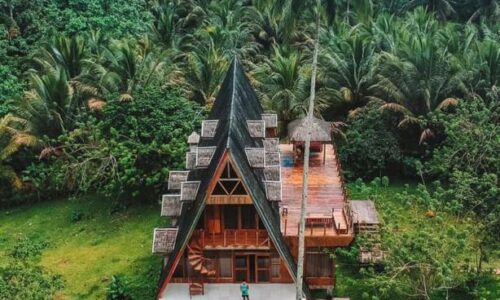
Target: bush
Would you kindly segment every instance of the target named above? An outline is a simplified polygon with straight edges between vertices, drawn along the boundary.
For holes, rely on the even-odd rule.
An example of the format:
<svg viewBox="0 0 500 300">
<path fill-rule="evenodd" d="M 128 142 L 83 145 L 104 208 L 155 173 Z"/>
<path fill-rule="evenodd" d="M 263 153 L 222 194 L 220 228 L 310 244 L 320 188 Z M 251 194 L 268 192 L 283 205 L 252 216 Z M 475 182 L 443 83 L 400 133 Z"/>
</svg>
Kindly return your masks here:
<svg viewBox="0 0 500 300">
<path fill-rule="evenodd" d="M 22 237 L 9 253 L 9 256 L 14 257 L 12 258 L 23 260 L 37 258 L 41 255 L 43 249 L 44 249 L 49 245 L 46 241 L 31 239 L 24 237 Z"/>
<path fill-rule="evenodd" d="M 9 104 L 9 100 L 20 95 L 24 87 L 23 83 L 19 78 L 15 76 L 15 70 L 7 65 L 0 65 L 0 118 L 6 114 L 11 111 L 11 105 Z"/>
<path fill-rule="evenodd" d="M 200 123 L 203 116 L 201 108 L 181 96 L 179 92 L 171 90 L 165 90 L 155 87 L 151 87 L 135 94 L 132 102 L 124 103 L 116 100 L 109 103 L 103 112 L 102 120 L 99 124 L 98 128 L 107 144 L 110 154 L 117 160 L 116 178 L 109 183 L 107 187 L 109 191 L 120 193 L 126 191 L 133 195 L 155 193 L 159 192 L 167 177 L 170 169 L 180 169 L 184 167 L 185 155 L 187 148 L 186 138 Z"/>
<path fill-rule="evenodd" d="M 40 267 L 14 261 L 9 263 L 5 268 L 0 267 L 0 299 L 18 300 L 35 299 L 54 299 L 55 293 L 64 287 L 62 278 L 58 275 L 52 274 Z"/>
<path fill-rule="evenodd" d="M 81 211 L 77 210 L 73 210 L 71 213 L 70 220 L 72 223 L 76 223 L 80 221 L 84 218 L 84 213 Z"/>
<path fill-rule="evenodd" d="M 380 104 L 371 102 L 364 108 L 348 120 L 348 126 L 346 132 L 346 140 L 339 143 L 339 152 L 343 167 L 344 174 L 349 178 L 359 178 L 370 179 L 374 177 L 389 174 L 397 174 L 402 168 L 403 155 L 398 140 L 398 134 L 395 128 L 393 116 L 383 113 L 379 110 Z"/>
<path fill-rule="evenodd" d="M 43 250 L 48 246 L 47 242 L 23 237 L 14 246 L 11 250 L 7 252 L 8 256 L 4 267 L 0 267 L 0 299 L 24 300 L 27 299 L 54 299 L 55 293 L 64 286 L 61 276 L 51 273 L 39 266 L 35 262 L 40 256 Z"/>
<path fill-rule="evenodd" d="M 110 300 L 126 300 L 131 299 L 131 298 L 128 291 L 127 284 L 126 280 L 122 277 L 115 275 L 113 275 L 110 283 L 107 289 L 107 299 Z"/>
</svg>

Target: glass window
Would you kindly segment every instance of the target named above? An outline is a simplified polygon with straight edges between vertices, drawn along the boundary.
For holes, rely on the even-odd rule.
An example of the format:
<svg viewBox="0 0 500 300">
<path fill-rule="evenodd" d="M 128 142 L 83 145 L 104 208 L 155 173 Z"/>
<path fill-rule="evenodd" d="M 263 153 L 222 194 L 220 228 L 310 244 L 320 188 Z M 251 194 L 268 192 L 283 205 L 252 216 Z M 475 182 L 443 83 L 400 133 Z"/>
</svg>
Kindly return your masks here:
<svg viewBox="0 0 500 300">
<path fill-rule="evenodd" d="M 237 187 L 236 188 L 233 192 L 233 195 L 245 195 L 247 194 L 242 182 L 239 182 Z"/>
<path fill-rule="evenodd" d="M 247 256 L 236 256 L 235 259 L 236 263 L 236 267 L 239 268 L 246 268 L 247 266 Z"/>
<path fill-rule="evenodd" d="M 278 254 L 279 253 L 273 253 L 273 255 L 271 259 L 271 276 L 274 278 L 279 278 L 280 276 L 281 270 L 280 272 L 281 260 Z"/>
<path fill-rule="evenodd" d="M 238 225 L 238 209 L 236 205 L 225 205 L 224 208 L 224 223 L 225 229 L 237 229 Z"/>
<path fill-rule="evenodd" d="M 270 263 L 270 258 L 266 256 L 258 256 L 258 261 L 257 259 L 258 267 L 259 268 L 268 268 Z"/>
<path fill-rule="evenodd" d="M 231 253 L 224 252 L 220 252 L 222 253 L 219 253 L 219 261 L 220 277 L 232 277 L 232 258 Z"/>
<path fill-rule="evenodd" d="M 259 270 L 258 273 L 258 281 L 261 282 L 269 282 L 269 271 L 267 270 Z"/>
<path fill-rule="evenodd" d="M 251 205 L 245 205 L 241 206 L 241 211 L 242 229 L 255 229 L 256 227 L 255 208 Z"/>
<path fill-rule="evenodd" d="M 226 192 L 221 185 L 220 181 L 219 183 L 218 181 L 217 184 L 216 184 L 212 193 L 212 195 L 224 195 L 228 194 Z"/>
</svg>

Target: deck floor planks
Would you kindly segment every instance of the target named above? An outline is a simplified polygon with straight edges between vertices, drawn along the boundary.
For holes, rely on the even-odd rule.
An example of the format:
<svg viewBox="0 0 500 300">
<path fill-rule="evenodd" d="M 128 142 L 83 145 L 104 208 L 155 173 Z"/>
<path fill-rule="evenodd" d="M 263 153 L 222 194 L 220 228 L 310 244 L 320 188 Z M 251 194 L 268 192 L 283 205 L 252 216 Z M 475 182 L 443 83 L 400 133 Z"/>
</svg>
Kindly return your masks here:
<svg viewBox="0 0 500 300">
<path fill-rule="evenodd" d="M 345 203 L 342 189 L 341 180 L 338 175 L 334 151 L 331 145 L 326 145 L 326 159 L 323 165 L 323 152 L 317 153 L 311 155 L 309 173 L 309 192 L 307 214 L 320 214 L 331 215 L 332 208 L 342 208 Z M 282 144 L 280 147 L 282 163 L 283 198 L 281 205 L 288 207 L 287 229 L 286 236 L 294 236 L 298 235 L 298 225 L 300 217 L 300 211 L 302 195 L 303 169 L 303 165 L 301 161 L 292 166 L 293 162 L 293 145 L 289 144 Z M 317 228 L 313 229 L 313 235 L 324 235 L 324 228 Z M 331 228 L 327 230 L 327 235 L 335 235 L 336 231 Z"/>
</svg>

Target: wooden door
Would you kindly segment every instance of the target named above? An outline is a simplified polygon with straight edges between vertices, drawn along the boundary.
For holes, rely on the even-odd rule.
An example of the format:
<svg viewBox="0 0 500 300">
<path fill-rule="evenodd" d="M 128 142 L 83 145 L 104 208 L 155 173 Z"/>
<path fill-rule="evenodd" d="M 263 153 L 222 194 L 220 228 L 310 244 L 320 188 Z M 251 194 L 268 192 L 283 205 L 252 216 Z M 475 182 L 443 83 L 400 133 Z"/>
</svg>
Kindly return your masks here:
<svg viewBox="0 0 500 300">
<path fill-rule="evenodd" d="M 250 282 L 249 267 L 249 256 L 247 255 L 235 255 L 234 258 L 234 278 L 236 282 L 241 282 L 243 281 Z"/>
<path fill-rule="evenodd" d="M 206 207 L 207 229 L 208 233 L 213 234 L 220 234 L 221 232 L 221 219 L 220 206 L 218 205 L 207 205 Z"/>
</svg>

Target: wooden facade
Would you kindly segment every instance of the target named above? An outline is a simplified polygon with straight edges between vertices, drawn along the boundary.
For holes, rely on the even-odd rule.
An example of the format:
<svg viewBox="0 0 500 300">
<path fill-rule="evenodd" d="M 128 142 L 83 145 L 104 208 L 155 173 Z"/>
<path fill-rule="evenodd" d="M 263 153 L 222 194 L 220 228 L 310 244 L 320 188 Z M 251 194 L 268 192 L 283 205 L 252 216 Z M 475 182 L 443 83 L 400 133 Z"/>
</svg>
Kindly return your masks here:
<svg viewBox="0 0 500 300">
<path fill-rule="evenodd" d="M 216 174 L 209 187 L 210 192 L 207 196 L 207 204 L 187 247 L 175 271 L 172 282 L 181 283 L 190 283 L 193 277 L 199 279 L 202 275 L 205 283 L 237 283 L 243 281 L 251 283 L 293 283 L 293 279 L 276 250 L 267 232 L 239 175 L 227 157 L 221 163 Z M 350 234 L 339 238 L 338 231 L 331 220 L 331 215 L 324 219 L 319 218 L 315 221 L 309 217 L 310 225 L 306 234 L 306 281 L 311 288 L 327 288 L 332 286 L 334 282 L 334 264 L 326 249 L 338 246 L 343 246 L 350 243 L 351 239 Z M 294 257 L 298 254 L 297 241 L 297 235 L 287 236 L 287 241 Z M 324 224 L 329 224 L 327 230 Z"/>
<path fill-rule="evenodd" d="M 200 135 L 192 134 L 189 139 L 190 150 L 186 157 L 186 166 L 189 172 L 172 173 L 170 186 L 175 188 L 174 193 L 164 197 L 162 215 L 178 217 L 179 221 L 175 244 L 170 240 L 168 246 L 163 248 L 161 235 L 154 246 L 166 255 L 158 295 L 159 300 L 169 282 L 190 283 L 189 293 L 203 293 L 203 284 L 218 283 L 239 283 L 243 280 L 253 284 L 266 283 L 293 283 L 296 277 L 296 266 L 298 251 L 298 233 L 302 187 L 302 160 L 295 157 L 295 145 L 282 145 L 277 137 L 277 118 L 275 114 L 263 113 L 258 100 L 241 68 L 241 64 L 235 59 L 222 85 L 207 121 L 203 121 Z M 334 144 L 315 149 L 323 153 L 313 152 L 310 158 L 308 210 L 306 220 L 304 294 L 310 299 L 310 289 L 321 289 L 328 288 L 335 284 L 334 262 L 330 254 L 335 248 L 349 245 L 353 239 L 352 217 Z"/>
</svg>

